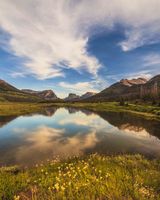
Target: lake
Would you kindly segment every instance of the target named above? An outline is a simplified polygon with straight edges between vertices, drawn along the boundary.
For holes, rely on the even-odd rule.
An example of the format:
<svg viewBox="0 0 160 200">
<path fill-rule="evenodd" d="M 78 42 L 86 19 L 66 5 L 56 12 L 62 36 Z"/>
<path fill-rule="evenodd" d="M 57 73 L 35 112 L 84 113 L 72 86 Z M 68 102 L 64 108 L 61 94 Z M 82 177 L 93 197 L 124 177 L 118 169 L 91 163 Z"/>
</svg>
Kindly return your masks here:
<svg viewBox="0 0 160 200">
<path fill-rule="evenodd" d="M 73 156 L 80 156 L 86 154 L 98 153 L 107 155 L 124 154 L 141 154 L 151 158 L 156 158 L 160 157 L 160 122 L 155 120 L 149 120 L 126 113 L 102 112 L 93 112 L 85 109 L 63 108 L 51 107 L 53 108 L 47 108 L 41 112 L 26 116 L 0 116 L 0 166 L 5 165 L 16 165 L 29 166 L 38 163 L 45 162 L 46 160 L 58 157 L 63 158 L 67 158 Z"/>
</svg>

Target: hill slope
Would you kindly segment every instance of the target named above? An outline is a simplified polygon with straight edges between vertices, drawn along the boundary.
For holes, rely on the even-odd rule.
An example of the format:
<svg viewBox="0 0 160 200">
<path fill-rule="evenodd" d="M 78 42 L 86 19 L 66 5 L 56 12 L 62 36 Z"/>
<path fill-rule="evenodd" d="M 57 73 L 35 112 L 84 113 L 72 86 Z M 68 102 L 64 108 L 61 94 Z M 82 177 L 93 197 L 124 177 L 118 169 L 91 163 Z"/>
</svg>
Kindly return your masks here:
<svg viewBox="0 0 160 200">
<path fill-rule="evenodd" d="M 87 99 L 87 101 L 119 101 L 120 99 L 129 100 L 141 99 L 145 99 L 149 100 L 157 98 L 158 99 L 160 95 L 160 75 L 158 75 L 147 81 L 146 79 L 142 78 L 134 79 L 130 80 L 126 79 L 122 79 L 122 80 L 114 84 L 97 94 L 92 97 Z"/>
<path fill-rule="evenodd" d="M 95 95 L 97 93 L 90 92 L 86 92 L 86 93 L 80 96 L 72 93 L 69 94 L 68 97 L 67 97 L 63 100 L 67 102 L 68 101 L 79 101 L 87 99 Z"/>
<path fill-rule="evenodd" d="M 41 98 L 38 97 L 34 95 L 31 95 L 27 94 L 13 86 L 9 84 L 3 80 L 0 80 L 0 101 L 7 102 L 5 101 L 14 102 L 36 102 L 41 101 Z"/>
<path fill-rule="evenodd" d="M 11 91 L 16 92 L 20 91 L 18 89 L 4 81 L 5 80 L 0 80 L 0 92 Z"/>
<path fill-rule="evenodd" d="M 48 100 L 57 100 L 58 98 L 55 93 L 51 90 L 37 91 L 23 89 L 22 91 L 28 94 L 31 94 L 43 99 Z"/>
</svg>

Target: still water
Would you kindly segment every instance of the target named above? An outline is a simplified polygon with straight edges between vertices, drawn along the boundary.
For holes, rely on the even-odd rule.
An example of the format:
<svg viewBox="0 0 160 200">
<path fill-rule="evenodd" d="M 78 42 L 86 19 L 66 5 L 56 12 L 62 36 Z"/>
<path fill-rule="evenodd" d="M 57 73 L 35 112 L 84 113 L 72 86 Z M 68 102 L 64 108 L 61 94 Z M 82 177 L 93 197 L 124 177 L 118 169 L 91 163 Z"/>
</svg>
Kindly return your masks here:
<svg viewBox="0 0 160 200">
<path fill-rule="evenodd" d="M 29 116 L 24 116 L 0 117 L 0 165 L 14 165 L 18 164 L 26 166 L 45 161 L 54 157 L 66 158 L 69 156 L 77 156 L 94 153 L 105 154 L 111 154 L 112 155 L 125 153 L 130 154 L 138 153 L 146 156 L 150 158 L 160 157 L 160 122 L 152 120 L 148 120 L 125 113 L 101 112 L 94 112 L 86 110 L 82 110 L 71 108 L 47 108 L 40 113 L 33 114 Z"/>
</svg>

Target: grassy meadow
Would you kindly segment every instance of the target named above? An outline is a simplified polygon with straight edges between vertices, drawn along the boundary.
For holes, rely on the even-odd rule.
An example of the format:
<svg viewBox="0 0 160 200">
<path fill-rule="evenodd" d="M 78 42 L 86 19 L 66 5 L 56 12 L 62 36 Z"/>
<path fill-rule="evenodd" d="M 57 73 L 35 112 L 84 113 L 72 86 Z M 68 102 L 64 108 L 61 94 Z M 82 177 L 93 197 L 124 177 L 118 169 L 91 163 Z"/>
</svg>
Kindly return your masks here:
<svg viewBox="0 0 160 200">
<path fill-rule="evenodd" d="M 126 155 L 110 157 L 95 154 L 88 156 L 79 158 L 77 157 L 72 158 L 65 161 L 61 161 L 58 159 L 51 160 L 44 164 L 37 165 L 28 169 L 23 169 L 16 167 L 4 167 L 0 169 L 0 199 L 12 200 L 10 199 L 19 200 L 58 200 L 102 200 L 106 199 L 111 200 L 160 200 L 160 160 L 148 160 L 139 155 Z"/>
</svg>

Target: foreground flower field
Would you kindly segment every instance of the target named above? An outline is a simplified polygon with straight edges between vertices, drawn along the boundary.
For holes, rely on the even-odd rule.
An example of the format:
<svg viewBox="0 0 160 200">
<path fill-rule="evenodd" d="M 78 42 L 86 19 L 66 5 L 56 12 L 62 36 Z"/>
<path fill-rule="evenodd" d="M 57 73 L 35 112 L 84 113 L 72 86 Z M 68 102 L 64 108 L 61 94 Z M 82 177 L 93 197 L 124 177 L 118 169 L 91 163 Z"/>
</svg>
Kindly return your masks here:
<svg viewBox="0 0 160 200">
<path fill-rule="evenodd" d="M 0 199 L 7 200 L 13 199 L 16 200 L 52 200 L 56 199 L 61 200 L 103 200 L 107 199 L 112 200 L 152 200 L 160 200 L 160 160 L 148 160 L 139 155 L 131 156 L 132 155 L 124 156 L 100 156 L 94 153 L 94 155 L 78 158 L 72 158 L 65 161 L 60 161 L 56 159 L 52 161 L 26 169 L 22 169 L 17 167 L 6 167 L 0 168 Z"/>
</svg>

